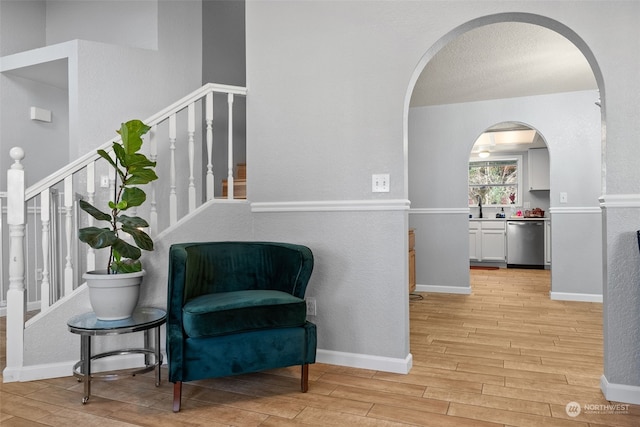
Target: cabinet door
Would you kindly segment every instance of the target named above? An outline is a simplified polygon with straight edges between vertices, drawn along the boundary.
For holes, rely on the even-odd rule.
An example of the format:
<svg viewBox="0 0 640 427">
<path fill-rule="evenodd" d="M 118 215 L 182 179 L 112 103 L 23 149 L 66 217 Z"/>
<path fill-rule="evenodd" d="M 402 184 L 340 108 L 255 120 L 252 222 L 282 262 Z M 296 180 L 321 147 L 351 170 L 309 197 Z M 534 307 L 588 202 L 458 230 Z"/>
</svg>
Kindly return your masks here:
<svg viewBox="0 0 640 427">
<path fill-rule="evenodd" d="M 481 256 L 481 242 L 480 244 L 481 239 L 480 230 L 478 229 L 469 229 L 469 254 L 470 260 L 479 261 Z"/>
<path fill-rule="evenodd" d="M 548 150 L 545 148 L 528 149 L 528 167 L 529 189 L 532 190 L 550 190 L 550 174 Z"/>
<path fill-rule="evenodd" d="M 487 230 L 483 229 L 481 239 L 481 261 L 505 261 L 505 234 L 504 230 L 496 229 L 489 229 Z"/>
</svg>

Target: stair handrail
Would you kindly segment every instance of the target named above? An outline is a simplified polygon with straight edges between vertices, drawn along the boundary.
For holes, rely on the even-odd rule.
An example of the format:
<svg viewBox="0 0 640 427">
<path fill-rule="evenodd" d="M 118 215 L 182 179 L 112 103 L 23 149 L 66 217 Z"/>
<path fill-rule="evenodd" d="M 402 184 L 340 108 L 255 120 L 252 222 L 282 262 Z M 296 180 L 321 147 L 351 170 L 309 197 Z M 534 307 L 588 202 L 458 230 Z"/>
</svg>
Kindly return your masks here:
<svg viewBox="0 0 640 427">
<path fill-rule="evenodd" d="M 29 200 L 39 194 L 46 189 L 62 181 L 67 177 L 83 169 L 88 164 L 100 158 L 96 150 L 101 149 L 110 152 L 112 144 L 120 137 L 114 137 L 105 143 L 51 174 L 27 188 L 25 192 L 25 201 Z M 153 126 L 167 119 L 172 114 L 185 108 L 191 103 L 201 98 L 210 92 L 219 93 L 230 93 L 236 95 L 246 96 L 248 90 L 244 87 L 212 83 L 208 83 L 194 91 L 143 121 L 146 125 Z"/>
</svg>

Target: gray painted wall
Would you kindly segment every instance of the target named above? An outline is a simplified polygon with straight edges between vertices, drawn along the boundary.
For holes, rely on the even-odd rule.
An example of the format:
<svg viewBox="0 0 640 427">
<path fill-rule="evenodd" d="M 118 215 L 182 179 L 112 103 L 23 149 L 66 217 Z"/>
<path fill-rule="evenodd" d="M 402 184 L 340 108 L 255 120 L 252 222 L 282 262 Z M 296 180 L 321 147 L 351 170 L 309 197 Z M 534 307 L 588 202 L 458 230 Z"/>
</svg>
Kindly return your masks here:
<svg viewBox="0 0 640 427">
<path fill-rule="evenodd" d="M 0 56 L 3 56 L 41 47 L 46 44 L 46 6 L 44 0 L 22 1 L 24 0 L 3 0 L 0 4 Z"/>
<path fill-rule="evenodd" d="M 94 0 L 90 1 L 63 0 L 46 0 L 46 35 L 47 45 L 54 44 L 74 39 L 80 39 L 133 47 L 158 50 L 158 12 L 159 6 L 156 1 L 135 0 L 131 1 Z"/>
</svg>

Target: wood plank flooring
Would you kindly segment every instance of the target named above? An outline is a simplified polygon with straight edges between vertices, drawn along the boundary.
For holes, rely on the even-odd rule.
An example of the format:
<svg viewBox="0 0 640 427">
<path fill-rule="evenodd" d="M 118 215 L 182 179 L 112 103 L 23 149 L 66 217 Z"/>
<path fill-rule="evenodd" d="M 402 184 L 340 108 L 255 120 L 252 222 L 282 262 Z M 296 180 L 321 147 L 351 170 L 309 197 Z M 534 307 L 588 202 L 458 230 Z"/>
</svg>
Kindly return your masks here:
<svg viewBox="0 0 640 427">
<path fill-rule="evenodd" d="M 311 365 L 309 393 L 298 392 L 299 367 L 185 384 L 183 388 L 183 410 L 175 415 L 171 410 L 172 386 L 165 381 L 156 389 L 151 374 L 110 382 L 93 382 L 92 399 L 86 406 L 81 404 L 82 386 L 71 377 L 22 383 L 0 384 L 0 422 L 1 426 L 300 426 L 505 426 L 640 426 L 640 407 L 630 405 L 607 410 L 607 404 L 598 387 L 602 369 L 602 304 L 549 301 L 549 271 L 502 269 L 497 270 L 471 270 L 473 295 L 422 294 L 423 299 L 411 301 L 411 349 L 414 359 L 413 371 L 405 375 L 319 364 Z M 581 405 L 581 413 L 573 418 L 567 414 L 566 407 L 572 401 Z M 0 362 L 4 368 L 5 325 L 2 318 L 0 337 L 2 354 Z"/>
</svg>

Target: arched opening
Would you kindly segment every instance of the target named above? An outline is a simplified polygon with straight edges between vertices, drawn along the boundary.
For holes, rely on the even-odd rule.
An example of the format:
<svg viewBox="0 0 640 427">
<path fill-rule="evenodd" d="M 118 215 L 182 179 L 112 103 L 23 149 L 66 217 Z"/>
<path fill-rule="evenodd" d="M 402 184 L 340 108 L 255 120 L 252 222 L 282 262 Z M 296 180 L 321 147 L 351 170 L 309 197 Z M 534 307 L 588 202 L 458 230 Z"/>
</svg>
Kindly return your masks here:
<svg viewBox="0 0 640 427">
<path fill-rule="evenodd" d="M 522 122 L 501 122 L 489 126 L 474 142 L 469 155 L 468 182 L 469 228 L 469 256 L 471 269 L 521 268 L 550 270 L 551 265 L 549 208 L 550 174 L 548 149 L 544 137 L 534 128 Z"/>
<path fill-rule="evenodd" d="M 405 146 L 407 150 L 407 167 L 408 197 L 411 201 L 409 223 L 416 231 L 417 281 L 418 290 L 470 294 L 468 240 L 469 212 L 467 172 L 470 147 L 478 136 L 492 123 L 509 122 L 526 123 L 545 136 L 549 145 L 550 169 L 549 209 L 543 209 L 556 218 L 557 227 L 552 226 L 552 266 L 562 267 L 552 270 L 551 298 L 597 301 L 602 299 L 602 249 L 599 241 L 586 250 L 590 271 L 583 271 L 586 258 L 575 256 L 575 248 L 570 247 L 571 238 L 586 227 L 597 230 L 602 228 L 598 198 L 602 190 L 601 170 L 603 147 L 604 90 L 601 75 L 590 50 L 572 30 L 548 18 L 529 14 L 502 14 L 475 19 L 453 30 L 427 51 L 414 73 L 405 101 Z M 431 61 L 447 63 L 436 56 L 463 35 L 470 39 L 476 29 L 495 29 L 494 36 L 500 32 L 502 24 L 519 25 L 538 32 L 542 31 L 568 42 L 581 57 L 591 75 L 593 86 L 573 88 L 566 86 L 565 92 L 527 92 L 529 85 L 518 93 L 518 85 L 506 76 L 503 87 L 494 87 L 499 80 L 479 69 L 476 70 L 478 91 L 466 90 L 448 99 L 446 91 L 434 94 L 438 101 L 430 105 L 415 105 L 416 93 L 421 87 L 421 75 Z M 454 51 L 458 59 L 467 54 L 470 49 Z M 554 84 L 555 75 L 540 78 Z M 465 86 L 453 80 L 449 87 Z M 535 61 L 549 61 L 549 57 L 539 58 Z M 484 76 L 490 84 L 482 86 Z"/>
</svg>

